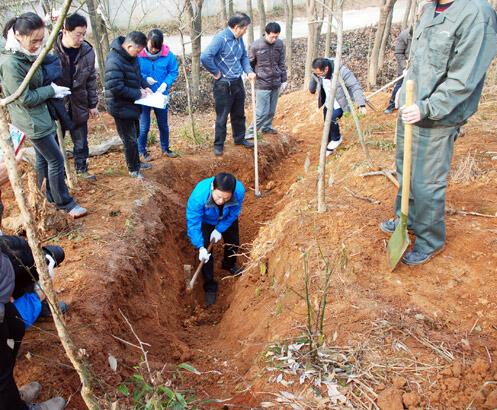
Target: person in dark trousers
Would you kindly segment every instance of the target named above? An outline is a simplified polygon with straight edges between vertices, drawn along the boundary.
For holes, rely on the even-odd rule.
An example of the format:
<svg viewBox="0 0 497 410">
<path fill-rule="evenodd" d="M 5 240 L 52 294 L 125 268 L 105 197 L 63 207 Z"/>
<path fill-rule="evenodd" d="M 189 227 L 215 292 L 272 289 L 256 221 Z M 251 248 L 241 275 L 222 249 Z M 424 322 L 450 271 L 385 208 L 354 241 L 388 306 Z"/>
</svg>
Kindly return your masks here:
<svg viewBox="0 0 497 410">
<path fill-rule="evenodd" d="M 247 147 L 253 147 L 253 143 L 246 140 L 245 135 L 246 130 L 244 104 L 246 95 L 242 78 L 243 71 L 247 73 L 250 81 L 255 81 L 256 76 L 251 67 L 248 59 L 242 36 L 246 33 L 248 26 L 251 22 L 250 17 L 243 13 L 237 12 L 229 19 L 227 28 L 216 35 L 201 56 L 201 61 L 204 66 L 214 77 L 213 85 L 216 114 L 214 149 L 214 155 L 222 155 L 227 131 L 226 127 L 228 115 L 230 115 L 233 135 L 235 145 L 241 145 Z"/>
<path fill-rule="evenodd" d="M 125 157 L 130 176 L 134 178 L 144 178 L 141 169 L 147 169 L 151 167 L 151 163 L 140 162 L 137 142 L 140 131 L 139 120 L 141 113 L 141 105 L 135 104 L 135 101 L 145 97 L 148 93 L 153 94 L 148 84 L 141 75 L 138 56 L 146 45 L 147 38 L 142 32 L 132 31 L 126 37 L 120 36 L 113 40 L 111 44 L 111 49 L 105 63 L 105 91 L 107 110 L 114 118 L 118 134 L 123 142 Z"/>
<path fill-rule="evenodd" d="M 412 35 L 413 27 L 409 27 L 402 31 L 397 38 L 394 49 L 395 49 L 395 55 L 397 62 L 397 68 L 396 73 L 397 77 L 401 76 L 406 68 L 409 57 L 410 50 L 412 39 Z M 404 79 L 399 79 L 395 84 L 389 103 L 387 107 L 384 111 L 385 114 L 391 114 L 395 109 L 395 103 L 396 95 L 398 91 L 401 87 Z"/>
<path fill-rule="evenodd" d="M 337 147 L 342 143 L 342 138 L 338 122 L 345 111 L 351 111 L 342 86 L 339 81 L 334 102 L 329 101 L 329 95 L 331 91 L 331 82 L 335 65 L 334 59 L 320 58 L 313 59 L 312 65 L 313 73 L 310 80 L 309 87 L 310 94 L 318 93 L 318 107 L 324 106 L 324 119 L 328 109 L 333 109 L 332 120 L 329 133 L 327 151 L 327 156 L 335 152 Z M 341 64 L 340 69 L 340 74 L 343 80 L 352 100 L 359 106 L 359 113 L 366 114 L 365 100 L 361 86 L 354 74 L 345 65 Z"/>
<path fill-rule="evenodd" d="M 214 305 L 218 284 L 214 277 L 214 263 L 213 259 L 206 249 L 213 239 L 216 244 L 222 237 L 224 241 L 224 257 L 222 261 L 222 268 L 226 270 L 232 275 L 241 275 L 242 269 L 236 265 L 237 254 L 239 245 L 239 233 L 238 218 L 240 214 L 245 192 L 244 185 L 231 174 L 227 173 L 220 173 L 214 177 L 206 179 L 198 183 L 188 200 L 186 212 L 187 226 L 187 232 L 193 245 L 199 250 L 199 261 L 206 260 L 202 270 L 204 282 L 203 288 L 206 293 L 206 302 L 210 305 Z"/>
<path fill-rule="evenodd" d="M 87 210 L 79 205 L 70 195 L 65 180 L 64 159 L 57 142 L 56 127 L 47 106 L 47 100 L 54 98 L 62 98 L 71 93 L 69 89 L 55 84 L 43 85 L 43 73 L 41 69 L 36 71 L 27 89 L 18 100 L 8 105 L 9 112 L 13 125 L 25 133 L 34 147 L 36 159 L 35 167 L 39 187 L 46 179 L 46 192 L 47 200 L 54 203 L 58 208 L 74 218 L 86 215 Z M 29 12 L 8 21 L 4 28 L 3 37 L 0 41 L 0 79 L 3 95 L 7 97 L 15 92 L 23 82 L 30 68 L 40 53 L 45 34 L 45 27 L 42 19 L 36 14 Z"/>
<path fill-rule="evenodd" d="M 285 62 L 285 47 L 282 41 L 278 38 L 281 31 L 280 25 L 274 21 L 266 25 L 265 30 L 265 35 L 257 40 L 250 46 L 249 55 L 249 62 L 256 75 L 255 85 L 257 102 L 256 115 L 257 128 L 264 133 L 276 133 L 277 131 L 272 128 L 272 123 L 276 110 L 280 89 L 285 90 L 287 83 L 287 70 Z M 254 124 L 252 123 L 247 131 L 246 139 L 250 139 L 254 137 Z"/>
<path fill-rule="evenodd" d="M 65 400 L 60 396 L 41 403 L 34 403 L 42 385 L 38 382 L 32 382 L 18 389 L 14 379 L 13 372 L 18 351 L 25 333 L 26 324 L 21 313 L 16 306 L 16 302 L 27 293 L 34 290 L 35 282 L 38 278 L 31 251 L 26 241 L 22 238 L 15 236 L 0 236 L 0 410 L 62 410 L 65 406 Z M 43 248 L 44 252 L 55 260 L 56 264 L 62 262 L 64 255 L 62 248 L 55 246 L 48 246 Z M 36 291 L 37 297 L 44 297 L 43 291 Z M 17 298 L 12 304 L 11 297 Z"/>
<path fill-rule="evenodd" d="M 62 78 L 55 80 L 56 84 L 70 88 L 71 94 L 63 99 L 73 124 L 74 128 L 69 131 L 74 145 L 73 152 L 75 169 L 79 179 L 86 180 L 96 180 L 96 176 L 89 174 L 87 160 L 89 156 L 88 139 L 88 129 L 87 122 L 89 118 L 96 118 L 98 100 L 96 86 L 95 53 L 92 46 L 85 40 L 87 29 L 87 20 L 79 14 L 73 14 L 65 19 L 63 28 L 57 37 L 54 52 L 59 58 L 63 74 Z"/>
<path fill-rule="evenodd" d="M 486 0 L 441 0 L 429 2 L 414 32 L 409 67 L 405 80 L 414 80 L 414 104 L 405 108 L 405 85 L 398 93 L 400 110 L 397 125 L 396 168 L 400 185 L 394 207 L 396 218 L 381 223 L 380 227 L 384 232 L 393 233 L 400 219 L 403 166 L 404 140 L 404 124 L 413 124 L 412 147 L 412 164 L 407 228 L 413 230 L 416 237 L 413 249 L 406 253 L 401 260 L 408 265 L 419 265 L 429 260 L 444 248 L 446 239 L 445 216 L 445 194 L 454 145 L 460 129 L 477 110 L 484 83 L 486 72 L 497 50 L 497 14 Z"/>
</svg>

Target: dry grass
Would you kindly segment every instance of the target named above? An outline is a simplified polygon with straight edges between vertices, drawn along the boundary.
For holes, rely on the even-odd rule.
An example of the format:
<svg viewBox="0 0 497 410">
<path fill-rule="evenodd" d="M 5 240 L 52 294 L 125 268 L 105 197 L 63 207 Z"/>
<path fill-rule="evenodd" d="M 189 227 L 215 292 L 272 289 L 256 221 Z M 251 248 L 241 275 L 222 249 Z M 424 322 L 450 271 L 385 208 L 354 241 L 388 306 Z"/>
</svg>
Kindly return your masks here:
<svg viewBox="0 0 497 410">
<path fill-rule="evenodd" d="M 475 178 L 481 173 L 481 169 L 479 165 L 478 159 L 476 157 L 476 152 L 469 150 L 467 154 L 459 159 L 458 165 L 455 169 L 450 171 L 449 176 L 449 181 L 453 183 L 466 183 L 471 181 Z"/>
</svg>

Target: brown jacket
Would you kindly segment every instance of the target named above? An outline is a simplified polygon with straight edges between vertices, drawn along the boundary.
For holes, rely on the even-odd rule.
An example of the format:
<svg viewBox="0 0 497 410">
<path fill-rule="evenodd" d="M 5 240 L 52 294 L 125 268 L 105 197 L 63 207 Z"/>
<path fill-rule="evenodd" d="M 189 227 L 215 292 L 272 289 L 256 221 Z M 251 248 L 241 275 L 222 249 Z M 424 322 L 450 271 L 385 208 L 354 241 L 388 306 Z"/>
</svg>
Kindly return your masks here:
<svg viewBox="0 0 497 410">
<path fill-rule="evenodd" d="M 61 42 L 63 33 L 59 33 L 56 41 L 55 50 L 55 54 L 59 57 L 62 69 L 63 76 L 55 82 L 59 85 L 71 88 L 71 95 L 64 98 L 65 105 L 75 126 L 81 125 L 87 121 L 89 117 L 89 109 L 97 107 L 98 99 L 96 89 L 95 53 L 92 46 L 88 42 L 84 41 L 74 62 L 75 70 L 72 83 L 70 73 L 70 63 L 69 56 L 65 53 Z"/>
<path fill-rule="evenodd" d="M 279 88 L 281 84 L 287 81 L 287 70 L 285 62 L 285 47 L 282 41 L 278 38 L 274 44 L 267 43 L 265 37 L 261 37 L 250 46 L 249 55 L 249 61 L 252 68 L 257 75 L 256 79 L 255 88 L 263 90 L 271 90 Z"/>
</svg>

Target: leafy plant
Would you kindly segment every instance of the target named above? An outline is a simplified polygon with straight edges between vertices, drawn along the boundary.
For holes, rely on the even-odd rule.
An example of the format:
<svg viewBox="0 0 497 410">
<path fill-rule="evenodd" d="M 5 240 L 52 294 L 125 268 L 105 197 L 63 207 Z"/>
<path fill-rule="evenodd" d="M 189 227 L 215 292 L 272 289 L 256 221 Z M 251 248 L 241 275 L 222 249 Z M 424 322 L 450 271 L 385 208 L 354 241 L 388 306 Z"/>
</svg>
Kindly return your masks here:
<svg viewBox="0 0 497 410">
<path fill-rule="evenodd" d="M 179 134 L 180 138 L 186 141 L 191 144 L 196 144 L 194 145 L 200 146 L 208 142 L 210 138 L 209 133 L 203 131 L 197 126 L 194 127 L 194 131 L 192 133 L 192 129 L 191 125 L 186 125 L 180 130 Z"/>
</svg>

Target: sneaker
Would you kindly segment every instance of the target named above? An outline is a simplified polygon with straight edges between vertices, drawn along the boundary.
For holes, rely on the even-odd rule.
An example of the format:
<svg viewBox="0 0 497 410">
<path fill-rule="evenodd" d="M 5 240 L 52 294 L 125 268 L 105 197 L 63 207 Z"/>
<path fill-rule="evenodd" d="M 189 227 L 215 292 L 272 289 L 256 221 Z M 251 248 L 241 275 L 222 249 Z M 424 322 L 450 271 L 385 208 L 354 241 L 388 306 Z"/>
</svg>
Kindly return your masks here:
<svg viewBox="0 0 497 410">
<path fill-rule="evenodd" d="M 395 107 L 389 106 L 384 110 L 385 115 L 386 114 L 390 114 L 394 111 Z"/>
<path fill-rule="evenodd" d="M 41 311 L 39 317 L 42 318 L 50 318 L 52 317 L 52 313 L 49 306 L 48 301 L 49 300 L 45 299 L 41 302 L 42 308 L 41 306 Z M 62 301 L 59 301 L 59 306 L 63 314 L 65 314 L 68 310 L 68 304 Z"/>
<path fill-rule="evenodd" d="M 169 149 L 162 151 L 162 155 L 165 155 L 171 158 L 177 157 L 177 154 Z"/>
<path fill-rule="evenodd" d="M 252 134 L 246 134 L 245 137 L 246 140 L 253 139 L 254 139 L 254 135 Z"/>
<path fill-rule="evenodd" d="M 38 397 L 39 392 L 41 388 L 41 384 L 38 382 L 32 382 L 27 384 L 20 387 L 19 390 L 19 395 L 21 400 L 27 403 L 30 403 Z"/>
<path fill-rule="evenodd" d="M 205 302 L 206 300 L 207 304 L 211 306 L 215 304 L 216 297 L 216 293 L 214 292 L 207 292 L 206 295 Z"/>
<path fill-rule="evenodd" d="M 276 134 L 277 132 L 278 131 L 272 128 L 270 128 L 268 129 L 262 130 L 263 133 Z"/>
<path fill-rule="evenodd" d="M 328 143 L 327 148 L 331 150 L 333 150 L 337 148 L 342 142 L 342 137 L 340 136 L 339 140 L 333 140 Z"/>
<path fill-rule="evenodd" d="M 66 401 L 61 397 L 58 397 L 45 401 L 41 403 L 33 404 L 28 404 L 28 409 L 31 410 L 62 410 L 64 409 L 66 405 Z"/>
<path fill-rule="evenodd" d="M 385 222 L 380 223 L 380 228 L 383 232 L 390 233 L 394 233 L 395 230 L 398 223 L 396 219 L 394 218 L 393 218 L 388 221 L 383 221 Z"/>
<path fill-rule="evenodd" d="M 243 273 L 243 269 L 237 265 L 235 263 L 235 265 L 228 267 L 226 265 L 222 265 L 222 267 L 223 269 L 228 271 L 232 276 L 238 276 L 242 274 Z"/>
<path fill-rule="evenodd" d="M 71 210 L 67 212 L 68 215 L 75 219 L 83 216 L 87 214 L 87 209 L 80 206 L 76 204 L 76 206 L 71 209 Z"/>
<path fill-rule="evenodd" d="M 215 147 L 214 149 L 214 153 L 216 156 L 220 156 L 223 155 L 223 150 L 224 149 L 220 148 Z"/>
<path fill-rule="evenodd" d="M 146 152 L 144 153 L 139 155 L 141 161 L 147 162 L 151 161 L 152 157 L 150 153 Z"/>
<path fill-rule="evenodd" d="M 77 178 L 82 181 L 93 181 L 97 179 L 94 175 L 90 174 L 86 171 L 82 172 L 77 172 Z"/>
<path fill-rule="evenodd" d="M 436 252 L 429 254 L 421 253 L 413 250 L 404 255 L 402 259 L 402 261 L 406 264 L 412 266 L 421 264 L 425 263 L 434 256 Z"/>
<path fill-rule="evenodd" d="M 139 179 L 143 179 L 144 177 L 141 171 L 142 170 L 137 170 L 139 171 L 130 171 L 129 173 L 130 177 Z"/>
<path fill-rule="evenodd" d="M 240 146 L 244 146 L 248 148 L 251 147 L 255 146 L 254 145 L 253 143 L 248 141 L 244 138 L 239 142 L 235 142 L 235 145 Z"/>
<path fill-rule="evenodd" d="M 327 147 L 326 152 L 326 157 L 327 157 L 332 154 L 336 153 L 338 151 L 335 149 L 328 149 Z"/>
<path fill-rule="evenodd" d="M 140 169 L 147 169 L 151 168 L 151 164 L 146 162 L 140 162 Z"/>
</svg>

